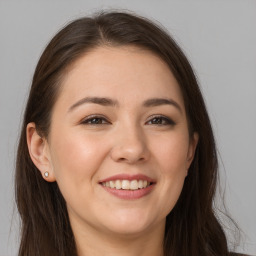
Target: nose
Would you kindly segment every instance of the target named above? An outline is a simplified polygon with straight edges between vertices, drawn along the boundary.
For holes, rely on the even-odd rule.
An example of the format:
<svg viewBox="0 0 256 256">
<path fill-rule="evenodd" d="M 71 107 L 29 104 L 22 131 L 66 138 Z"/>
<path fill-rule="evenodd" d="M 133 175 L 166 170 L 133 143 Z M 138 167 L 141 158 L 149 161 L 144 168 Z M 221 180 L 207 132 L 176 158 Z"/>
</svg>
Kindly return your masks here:
<svg viewBox="0 0 256 256">
<path fill-rule="evenodd" d="M 111 152 L 111 158 L 116 162 L 123 162 L 128 164 L 132 164 L 144 162 L 149 159 L 149 150 L 147 145 L 147 141 L 145 135 L 137 129 L 133 128 L 134 129 L 128 129 L 122 128 L 124 129 L 120 129 L 120 131 L 116 132 L 114 137 L 113 138 L 113 146 Z"/>
</svg>

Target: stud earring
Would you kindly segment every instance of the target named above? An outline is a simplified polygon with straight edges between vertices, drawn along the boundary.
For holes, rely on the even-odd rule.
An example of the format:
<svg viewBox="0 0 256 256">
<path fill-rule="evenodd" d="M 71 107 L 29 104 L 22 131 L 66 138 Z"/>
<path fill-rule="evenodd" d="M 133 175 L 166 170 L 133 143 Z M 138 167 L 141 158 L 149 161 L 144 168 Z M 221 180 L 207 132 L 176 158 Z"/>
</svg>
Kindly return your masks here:
<svg viewBox="0 0 256 256">
<path fill-rule="evenodd" d="M 44 172 L 44 176 L 47 178 L 49 176 L 49 172 L 45 171 L 47 172 Z"/>
</svg>

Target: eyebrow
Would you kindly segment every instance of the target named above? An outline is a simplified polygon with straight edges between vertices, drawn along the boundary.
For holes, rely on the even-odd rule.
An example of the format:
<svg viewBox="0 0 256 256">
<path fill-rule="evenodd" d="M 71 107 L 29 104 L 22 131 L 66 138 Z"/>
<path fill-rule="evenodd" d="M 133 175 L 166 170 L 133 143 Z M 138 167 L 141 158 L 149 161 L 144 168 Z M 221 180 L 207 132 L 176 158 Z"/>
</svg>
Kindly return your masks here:
<svg viewBox="0 0 256 256">
<path fill-rule="evenodd" d="M 114 107 L 119 106 L 119 102 L 110 98 L 102 97 L 85 97 L 74 104 L 69 108 L 68 112 L 70 112 L 76 108 L 84 104 L 90 103 L 97 104 L 104 106 Z M 142 105 L 144 107 L 151 107 L 165 105 L 171 105 L 175 107 L 181 112 L 182 112 L 182 109 L 179 104 L 175 101 L 171 99 L 163 98 L 152 98 L 144 101 Z"/>
</svg>

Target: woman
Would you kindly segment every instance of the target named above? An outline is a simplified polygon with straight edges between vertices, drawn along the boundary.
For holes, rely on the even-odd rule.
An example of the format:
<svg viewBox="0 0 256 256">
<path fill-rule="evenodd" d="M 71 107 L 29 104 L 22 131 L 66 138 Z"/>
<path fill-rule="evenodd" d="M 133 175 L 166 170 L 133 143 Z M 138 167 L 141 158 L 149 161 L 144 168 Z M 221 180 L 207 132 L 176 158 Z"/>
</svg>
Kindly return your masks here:
<svg viewBox="0 0 256 256">
<path fill-rule="evenodd" d="M 215 194 L 217 173 L 217 159 L 214 139 L 207 111 L 194 74 L 189 62 L 171 37 L 161 28 L 146 19 L 129 13 L 119 12 L 102 12 L 91 18 L 87 17 L 75 20 L 60 31 L 51 41 L 43 53 L 36 68 L 26 109 L 22 128 L 17 156 L 16 179 L 16 200 L 22 223 L 19 256 L 52 255 L 184 255 L 205 255 L 209 256 L 228 255 L 227 241 L 223 230 L 215 215 L 212 203 Z"/>
</svg>

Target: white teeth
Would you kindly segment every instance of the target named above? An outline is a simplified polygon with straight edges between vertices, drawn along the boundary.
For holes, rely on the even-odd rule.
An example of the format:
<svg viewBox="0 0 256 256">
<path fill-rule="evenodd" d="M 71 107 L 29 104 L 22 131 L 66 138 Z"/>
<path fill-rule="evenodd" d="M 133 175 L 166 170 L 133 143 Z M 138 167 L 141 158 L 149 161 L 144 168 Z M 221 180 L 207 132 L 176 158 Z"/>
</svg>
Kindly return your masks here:
<svg viewBox="0 0 256 256">
<path fill-rule="evenodd" d="M 115 182 L 113 181 L 109 181 L 110 187 L 111 188 L 115 188 Z"/>
<path fill-rule="evenodd" d="M 123 180 L 122 183 L 122 189 L 130 189 L 130 182 L 127 180 Z"/>
<path fill-rule="evenodd" d="M 115 185 L 116 190 L 117 189 L 121 189 L 122 188 L 122 184 L 120 180 L 116 180 Z"/>
<path fill-rule="evenodd" d="M 149 186 L 150 184 L 151 183 L 145 180 L 130 180 L 132 181 L 126 180 L 114 180 L 116 181 L 111 181 L 103 182 L 102 185 L 106 187 L 109 187 L 113 189 L 116 189 L 121 190 L 119 189 L 128 190 L 136 190 L 145 188 Z"/>
<path fill-rule="evenodd" d="M 137 190 L 138 188 L 138 184 L 137 180 L 132 180 L 130 184 L 130 189 L 133 190 Z"/>
<path fill-rule="evenodd" d="M 138 185 L 138 186 L 140 189 L 144 187 L 143 182 L 143 180 L 139 180 Z"/>
</svg>

